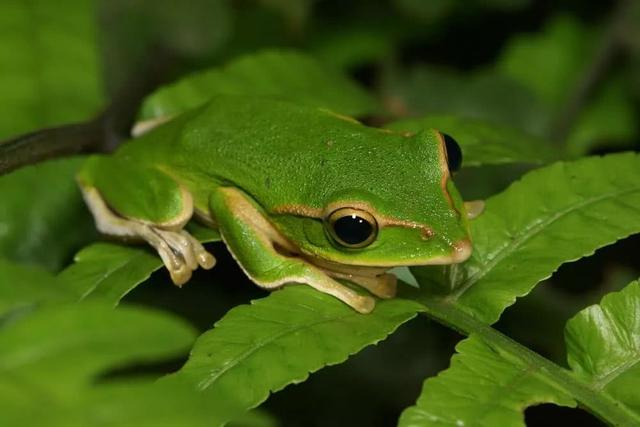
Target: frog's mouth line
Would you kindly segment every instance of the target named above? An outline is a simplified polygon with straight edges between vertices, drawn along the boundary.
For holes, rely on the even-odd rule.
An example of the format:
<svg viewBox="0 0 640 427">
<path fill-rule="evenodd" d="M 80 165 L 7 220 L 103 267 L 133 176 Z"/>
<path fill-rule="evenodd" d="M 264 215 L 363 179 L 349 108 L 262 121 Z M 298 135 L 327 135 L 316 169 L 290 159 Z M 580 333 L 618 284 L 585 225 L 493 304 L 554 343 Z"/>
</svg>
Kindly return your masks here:
<svg viewBox="0 0 640 427">
<path fill-rule="evenodd" d="M 395 267 L 412 266 L 443 265 L 454 264 L 464 262 L 471 256 L 472 250 L 471 242 L 467 239 L 452 243 L 453 250 L 450 255 L 446 255 L 428 258 L 385 263 L 373 261 L 369 262 L 361 262 L 350 264 L 343 261 L 337 261 L 300 253 L 298 255 L 310 263 L 328 272 L 332 272 L 341 275 L 348 275 L 364 277 L 375 277 L 383 274 L 388 270 Z"/>
</svg>

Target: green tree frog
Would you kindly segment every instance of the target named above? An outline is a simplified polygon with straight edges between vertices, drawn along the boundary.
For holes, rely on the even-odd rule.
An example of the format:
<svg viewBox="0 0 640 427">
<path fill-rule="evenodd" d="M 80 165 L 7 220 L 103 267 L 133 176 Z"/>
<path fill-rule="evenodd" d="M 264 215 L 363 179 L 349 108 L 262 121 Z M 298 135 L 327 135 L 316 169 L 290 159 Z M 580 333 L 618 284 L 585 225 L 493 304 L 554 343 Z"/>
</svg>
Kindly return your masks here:
<svg viewBox="0 0 640 427">
<path fill-rule="evenodd" d="M 121 238 L 144 240 L 157 251 L 175 284 L 181 287 L 197 267 L 212 268 L 216 259 L 183 227 L 193 218 L 219 230 L 222 239 L 245 273 L 262 288 L 274 289 L 288 283 L 304 283 L 333 296 L 364 314 L 374 309 L 375 297 L 392 298 L 396 291 L 396 277 L 386 271 L 392 267 L 459 263 L 466 260 L 471 253 L 467 209 L 451 179 L 451 165 L 458 162 L 459 149 L 453 140 L 432 129 L 410 135 L 361 125 L 358 121 L 322 109 L 307 107 L 276 99 L 218 95 L 212 102 L 183 114 L 122 145 L 115 154 L 91 156 L 77 176 L 85 200 L 100 232 Z M 335 279 L 346 280 L 369 291 L 361 293 Z"/>
</svg>

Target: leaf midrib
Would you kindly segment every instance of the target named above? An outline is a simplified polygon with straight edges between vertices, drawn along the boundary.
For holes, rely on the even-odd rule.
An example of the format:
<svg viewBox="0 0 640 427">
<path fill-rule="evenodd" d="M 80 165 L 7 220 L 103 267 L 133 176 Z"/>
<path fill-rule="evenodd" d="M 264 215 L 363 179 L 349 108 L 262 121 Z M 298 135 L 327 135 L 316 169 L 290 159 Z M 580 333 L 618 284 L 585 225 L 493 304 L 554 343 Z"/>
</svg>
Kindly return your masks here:
<svg viewBox="0 0 640 427">
<path fill-rule="evenodd" d="M 96 280 L 95 284 L 88 289 L 83 293 L 79 299 L 79 301 L 82 301 L 89 297 L 96 292 L 99 288 L 103 287 L 103 284 L 118 271 L 130 265 L 144 255 L 143 253 L 138 253 L 133 256 L 119 263 L 112 268 L 109 269 Z M 117 305 L 119 301 L 125 295 L 121 295 L 121 297 L 116 301 L 115 305 Z M 134 285 L 130 286 L 130 289 L 134 287 L 142 281 L 140 281 Z M 130 291 L 131 289 L 127 290 Z"/>
<path fill-rule="evenodd" d="M 258 341 L 230 362 L 225 364 L 223 368 L 211 373 L 208 378 L 205 379 L 198 383 L 198 388 L 203 391 L 209 387 L 230 370 L 243 362 L 259 350 L 265 347 L 275 341 L 285 336 L 305 329 L 312 328 L 318 325 L 342 320 L 349 317 L 353 317 L 355 313 L 348 313 L 340 316 L 313 322 L 298 326 L 284 329 L 278 333 L 268 336 L 263 339 Z"/>
<path fill-rule="evenodd" d="M 499 249 L 480 269 L 461 284 L 456 291 L 447 296 L 446 300 L 451 302 L 456 301 L 474 285 L 479 281 L 504 259 L 515 251 L 521 246 L 535 236 L 541 231 L 560 219 L 569 214 L 590 205 L 595 204 L 608 199 L 615 198 L 631 193 L 640 191 L 640 187 L 634 187 L 634 188 L 610 193 L 593 198 L 589 198 L 547 217 L 547 218 L 541 221 L 533 221 L 525 227 L 521 229 L 522 233 L 517 234 L 515 238 Z"/>
<path fill-rule="evenodd" d="M 499 399 L 494 398 L 500 394 L 508 392 L 511 390 L 515 390 L 517 385 L 525 381 L 530 378 L 535 378 L 542 367 L 531 364 L 527 364 L 523 366 L 520 366 L 516 373 L 510 377 L 504 386 L 496 388 L 486 400 L 484 398 L 485 406 L 495 406 L 497 405 L 490 403 Z M 485 419 L 488 415 L 488 411 L 483 412 L 485 413 L 478 414 L 478 420 L 480 421 Z M 495 349 L 491 350 L 498 353 Z"/>
<path fill-rule="evenodd" d="M 528 365 L 535 366 L 540 379 L 576 400 L 600 417 L 615 425 L 640 425 L 640 415 L 606 392 L 600 392 L 592 387 L 593 384 L 578 377 L 571 372 L 559 366 L 509 338 L 464 311 L 459 307 L 441 301 L 422 299 L 426 314 L 441 323 L 447 325 L 455 325 L 458 330 L 466 335 L 476 334 L 487 344 L 503 353 L 507 354 Z"/>
</svg>

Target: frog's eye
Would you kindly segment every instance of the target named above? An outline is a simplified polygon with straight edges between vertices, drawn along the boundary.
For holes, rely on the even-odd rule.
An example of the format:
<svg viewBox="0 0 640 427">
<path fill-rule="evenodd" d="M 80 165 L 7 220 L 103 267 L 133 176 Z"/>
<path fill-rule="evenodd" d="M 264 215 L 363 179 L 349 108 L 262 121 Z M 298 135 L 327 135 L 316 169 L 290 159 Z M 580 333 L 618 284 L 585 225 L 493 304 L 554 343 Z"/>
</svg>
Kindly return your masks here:
<svg viewBox="0 0 640 427">
<path fill-rule="evenodd" d="M 455 172 L 459 170 L 461 166 L 463 157 L 461 149 L 459 145 L 449 134 L 441 133 L 445 142 L 446 156 L 449 169 L 451 172 Z"/>
<path fill-rule="evenodd" d="M 367 212 L 359 209 L 344 207 L 346 208 L 340 208 L 332 212 L 326 219 L 329 233 L 336 243 L 347 248 L 362 248 L 367 246 L 373 242 L 377 236 L 378 228 L 377 222 L 373 216 Z"/>
</svg>

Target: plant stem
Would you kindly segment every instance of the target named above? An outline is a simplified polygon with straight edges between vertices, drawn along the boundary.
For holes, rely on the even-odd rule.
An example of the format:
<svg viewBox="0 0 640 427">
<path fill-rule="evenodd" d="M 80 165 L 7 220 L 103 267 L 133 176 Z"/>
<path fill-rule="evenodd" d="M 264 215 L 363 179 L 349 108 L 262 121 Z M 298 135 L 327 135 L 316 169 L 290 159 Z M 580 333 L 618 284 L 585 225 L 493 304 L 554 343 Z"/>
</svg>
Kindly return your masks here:
<svg viewBox="0 0 640 427">
<path fill-rule="evenodd" d="M 22 135 L 0 143 L 0 175 L 8 173 L 20 167 L 49 159 L 69 156 L 78 154 L 111 152 L 125 139 L 129 137 L 129 132 L 134 121 L 141 103 L 150 92 L 163 83 L 173 74 L 173 69 L 177 61 L 177 56 L 169 50 L 159 47 L 150 52 L 150 60 L 117 91 L 113 99 L 102 114 L 89 121 L 59 126 Z"/>
<path fill-rule="evenodd" d="M 640 418 L 625 406 L 606 393 L 597 391 L 591 388 L 589 384 L 575 377 L 570 372 L 513 340 L 486 324 L 477 320 L 454 305 L 432 297 L 426 297 L 422 295 L 415 298 L 424 305 L 426 314 L 437 321 L 466 335 L 474 334 L 493 347 L 518 359 L 530 366 L 537 367 L 540 375 L 550 384 L 572 396 L 583 406 L 604 421 L 615 426 L 627 426 L 640 425 Z"/>
<path fill-rule="evenodd" d="M 566 103 L 560 111 L 557 118 L 551 128 L 551 134 L 554 139 L 566 145 L 566 141 L 584 106 L 604 77 L 623 47 L 622 38 L 624 27 L 630 10 L 634 0 L 620 0 L 615 10 L 613 11 L 597 49 L 583 75 L 578 81 Z"/>
<path fill-rule="evenodd" d="M 0 174 L 8 173 L 20 167 L 49 159 L 96 151 L 101 142 L 101 135 L 99 123 L 95 122 L 72 124 L 40 131 L 25 135 L 0 143 Z"/>
</svg>

